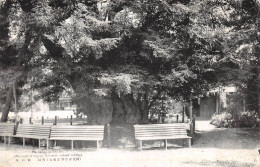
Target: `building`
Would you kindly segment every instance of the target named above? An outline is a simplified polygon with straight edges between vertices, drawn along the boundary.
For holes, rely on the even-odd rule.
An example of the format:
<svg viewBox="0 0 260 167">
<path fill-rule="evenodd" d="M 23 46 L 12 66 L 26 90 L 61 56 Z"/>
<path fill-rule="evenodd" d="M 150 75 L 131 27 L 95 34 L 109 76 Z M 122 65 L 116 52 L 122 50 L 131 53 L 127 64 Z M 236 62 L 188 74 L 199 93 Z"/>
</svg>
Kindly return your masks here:
<svg viewBox="0 0 260 167">
<path fill-rule="evenodd" d="M 220 113 L 222 111 L 226 109 L 229 104 L 229 100 L 228 96 L 235 94 L 236 94 L 237 90 L 236 87 L 232 86 L 229 86 L 225 87 L 219 87 L 211 90 L 205 95 L 199 98 L 193 100 L 193 112 L 196 117 L 211 118 L 212 115 L 216 113 Z"/>
<path fill-rule="evenodd" d="M 59 98 L 58 102 L 55 102 L 49 103 L 49 111 L 62 110 L 69 110 L 76 111 L 76 107 L 75 103 L 73 106 L 72 101 L 73 100 L 69 97 L 62 97 L 60 98 Z"/>
</svg>

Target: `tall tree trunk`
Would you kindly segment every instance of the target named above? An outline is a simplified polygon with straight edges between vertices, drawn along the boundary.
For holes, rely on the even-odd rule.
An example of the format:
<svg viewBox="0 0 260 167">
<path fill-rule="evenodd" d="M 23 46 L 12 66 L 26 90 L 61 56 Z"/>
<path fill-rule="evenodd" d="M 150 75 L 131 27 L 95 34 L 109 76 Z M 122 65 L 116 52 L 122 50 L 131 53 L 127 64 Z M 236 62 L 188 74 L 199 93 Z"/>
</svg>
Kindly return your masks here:
<svg viewBox="0 0 260 167">
<path fill-rule="evenodd" d="M 257 79 L 256 78 L 257 86 L 257 104 L 256 107 L 257 105 L 258 118 L 260 118 L 260 74 L 259 72 Z"/>
<path fill-rule="evenodd" d="M 115 91 L 113 91 L 111 97 L 112 102 L 113 106 L 113 108 L 112 119 L 111 124 L 122 124 L 126 122 L 127 122 L 126 113 L 125 107 L 122 100 Z"/>
<path fill-rule="evenodd" d="M 4 109 L 2 113 L 1 122 L 7 122 L 8 118 L 8 115 L 11 107 L 13 96 L 13 84 L 11 84 L 9 88 L 5 104 Z"/>
<path fill-rule="evenodd" d="M 138 96 L 137 101 L 139 109 L 141 113 L 141 123 L 145 123 L 143 124 L 149 123 L 149 119 L 148 117 L 149 111 L 148 98 L 147 93 L 143 94 L 139 93 Z"/>
<path fill-rule="evenodd" d="M 91 124 L 104 124 L 104 125 L 109 123 L 116 124 L 134 124 L 141 123 L 142 121 L 142 114 L 144 114 L 139 109 L 134 99 L 133 94 L 129 94 L 125 95 L 122 95 L 120 98 L 115 95 L 113 95 L 110 97 L 100 97 L 93 95 L 87 95 L 77 102 L 77 107 L 80 112 L 82 112 L 87 115 L 88 123 Z"/>
<path fill-rule="evenodd" d="M 260 35 L 259 37 L 260 28 L 260 2 L 258 0 L 254 1 L 256 2 L 258 8 L 257 12 L 257 16 L 255 24 L 256 24 L 255 34 L 256 36 L 257 43 L 255 43 L 254 50 L 256 56 L 258 61 L 257 62 L 257 94 L 258 94 L 257 98 L 257 102 L 258 116 L 260 119 L 260 43 L 259 45 L 260 41 Z"/>
<path fill-rule="evenodd" d="M 132 124 L 136 124 L 141 122 L 141 112 L 138 107 L 137 103 L 135 102 L 133 94 L 128 94 L 121 96 L 121 97 L 126 114 L 126 123 Z"/>
<path fill-rule="evenodd" d="M 86 96 L 81 99 L 81 100 L 77 102 L 77 107 L 80 113 L 81 112 L 82 112 L 87 115 L 87 117 L 88 123 L 93 125 L 97 124 L 104 125 L 110 123 L 111 119 L 112 119 L 113 107 L 112 102 L 110 98 L 105 98 L 92 95 L 86 95 Z"/>
<path fill-rule="evenodd" d="M 106 97 L 101 97 L 92 94 L 84 93 L 84 97 L 77 101 L 77 107 L 79 112 L 82 112 L 87 115 L 89 124 L 106 124 L 110 123 L 115 124 L 122 124 L 124 123 L 129 124 L 133 124 L 142 123 L 143 118 L 148 120 L 148 109 L 143 112 L 139 109 L 137 101 L 134 98 L 133 94 L 128 94 L 119 96 L 112 88 L 111 91 L 111 95 L 106 95 Z M 83 93 L 81 89 L 78 89 L 81 77 L 74 74 L 74 77 L 69 80 L 73 88 L 77 95 L 77 97 L 81 97 Z M 141 105 L 146 106 L 141 108 L 149 108 L 145 103 Z M 146 116 L 144 118 L 144 112 Z"/>
</svg>

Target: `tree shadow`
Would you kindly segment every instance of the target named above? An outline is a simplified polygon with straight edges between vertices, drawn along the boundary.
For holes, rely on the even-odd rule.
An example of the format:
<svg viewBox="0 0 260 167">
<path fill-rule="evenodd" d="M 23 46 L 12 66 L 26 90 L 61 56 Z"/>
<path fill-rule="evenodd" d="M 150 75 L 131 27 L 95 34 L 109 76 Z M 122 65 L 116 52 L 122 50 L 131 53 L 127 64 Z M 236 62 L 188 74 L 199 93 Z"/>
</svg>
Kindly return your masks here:
<svg viewBox="0 0 260 167">
<path fill-rule="evenodd" d="M 228 149 L 232 149 L 230 150 L 239 149 L 254 149 L 259 146 L 260 132 L 260 128 L 213 128 L 215 129 L 207 130 L 197 130 L 193 146 L 191 147 L 196 148 L 209 148 Z"/>
</svg>

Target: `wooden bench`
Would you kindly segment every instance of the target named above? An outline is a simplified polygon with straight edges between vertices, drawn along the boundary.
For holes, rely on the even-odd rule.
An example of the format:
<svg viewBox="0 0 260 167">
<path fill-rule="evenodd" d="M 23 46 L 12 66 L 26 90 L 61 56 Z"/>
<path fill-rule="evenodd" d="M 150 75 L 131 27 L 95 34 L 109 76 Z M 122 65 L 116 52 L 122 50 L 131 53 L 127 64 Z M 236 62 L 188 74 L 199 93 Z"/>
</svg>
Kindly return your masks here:
<svg viewBox="0 0 260 167">
<path fill-rule="evenodd" d="M 10 142 L 10 137 L 16 137 L 23 138 L 23 148 L 25 145 L 25 138 L 36 139 L 40 140 L 39 141 L 39 149 L 41 145 L 41 140 L 44 139 L 47 141 L 47 150 L 49 146 L 49 140 L 51 125 L 44 125 L 26 124 L 19 124 L 17 128 L 16 135 L 13 135 L 9 136 L 9 140 Z"/>
<path fill-rule="evenodd" d="M 193 137 L 187 136 L 187 131 L 184 123 L 177 123 L 175 124 L 152 124 L 138 125 L 134 125 L 135 133 L 135 138 L 137 142 L 136 144 L 138 144 L 139 141 L 140 149 L 141 151 L 142 149 L 142 141 L 145 140 L 164 140 L 165 142 L 165 147 L 167 150 L 167 140 L 172 139 L 183 139 L 183 143 L 184 143 L 184 139 L 188 139 L 189 145 L 190 148 L 191 144 L 191 138 Z"/>
<path fill-rule="evenodd" d="M 4 142 L 6 145 L 6 137 L 14 135 L 15 128 L 15 124 L 13 123 L 0 123 L 0 136 L 3 136 L 4 138 Z M 9 144 L 10 142 L 10 138 L 8 143 Z"/>
<path fill-rule="evenodd" d="M 71 140 L 71 149 L 73 149 L 73 141 L 81 140 L 90 141 L 96 141 L 97 143 L 97 150 L 99 147 L 99 142 L 101 142 L 103 141 L 104 133 L 104 125 L 91 125 L 73 126 L 62 126 L 56 125 L 58 126 L 52 126 L 51 130 L 50 139 L 55 141 L 55 146 L 56 144 L 56 140 Z"/>
</svg>

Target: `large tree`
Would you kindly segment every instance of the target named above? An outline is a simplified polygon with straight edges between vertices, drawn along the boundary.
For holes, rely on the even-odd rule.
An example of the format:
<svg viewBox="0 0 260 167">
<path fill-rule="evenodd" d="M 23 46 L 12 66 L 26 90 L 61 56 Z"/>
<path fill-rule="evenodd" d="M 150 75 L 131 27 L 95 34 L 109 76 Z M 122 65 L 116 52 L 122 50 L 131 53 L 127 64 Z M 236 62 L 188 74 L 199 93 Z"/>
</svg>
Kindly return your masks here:
<svg viewBox="0 0 260 167">
<path fill-rule="evenodd" d="M 19 30 L 17 34 L 20 39 L 17 45 L 21 46 L 17 55 L 21 59 L 17 65 L 23 69 L 25 79 L 30 80 L 33 87 L 39 90 L 41 97 L 48 101 L 57 100 L 60 93 L 69 88 L 73 89 L 75 95 L 74 99 L 79 112 L 84 112 L 88 117 L 89 124 L 103 124 L 111 122 L 143 123 L 148 122 L 148 114 L 155 101 L 165 96 L 188 99 L 192 91 L 198 94 L 206 91 L 217 83 L 224 84 L 238 80 L 241 85 L 248 79 L 244 77 L 238 78 L 241 74 L 251 75 L 247 66 L 254 56 L 250 54 L 244 57 L 245 50 L 249 50 L 253 40 L 245 40 L 252 35 L 251 31 L 255 13 L 248 13 L 249 7 L 242 0 L 218 1 L 152 0 L 148 1 L 132 0 L 112 0 L 107 3 L 103 3 L 95 0 L 64 1 L 54 0 L 45 1 L 35 0 L 18 0 L 13 2 L 19 14 Z M 229 63 L 232 59 L 238 59 L 242 62 Z"/>
</svg>

